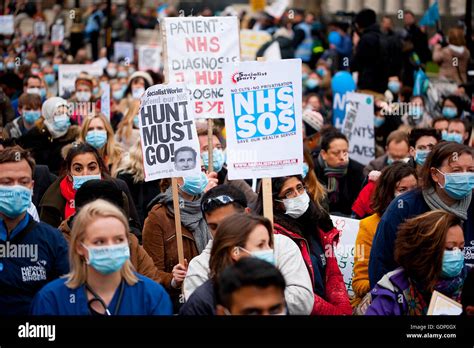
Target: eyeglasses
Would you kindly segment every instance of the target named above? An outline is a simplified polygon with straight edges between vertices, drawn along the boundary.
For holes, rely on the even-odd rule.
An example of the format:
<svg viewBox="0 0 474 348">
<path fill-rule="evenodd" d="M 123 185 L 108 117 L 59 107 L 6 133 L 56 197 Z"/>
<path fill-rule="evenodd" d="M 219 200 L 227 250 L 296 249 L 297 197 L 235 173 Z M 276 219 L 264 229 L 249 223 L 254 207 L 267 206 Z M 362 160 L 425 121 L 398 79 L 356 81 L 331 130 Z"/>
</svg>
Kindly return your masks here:
<svg viewBox="0 0 474 348">
<path fill-rule="evenodd" d="M 289 189 L 285 191 L 282 195 L 285 199 L 294 198 L 302 194 L 306 191 L 306 189 L 305 185 L 301 184 L 296 185 L 296 189 Z"/>
<path fill-rule="evenodd" d="M 234 202 L 233 198 L 227 195 L 220 195 L 222 196 L 213 197 L 201 202 L 201 208 L 202 212 L 208 212 L 217 208 L 228 204 Z"/>
</svg>

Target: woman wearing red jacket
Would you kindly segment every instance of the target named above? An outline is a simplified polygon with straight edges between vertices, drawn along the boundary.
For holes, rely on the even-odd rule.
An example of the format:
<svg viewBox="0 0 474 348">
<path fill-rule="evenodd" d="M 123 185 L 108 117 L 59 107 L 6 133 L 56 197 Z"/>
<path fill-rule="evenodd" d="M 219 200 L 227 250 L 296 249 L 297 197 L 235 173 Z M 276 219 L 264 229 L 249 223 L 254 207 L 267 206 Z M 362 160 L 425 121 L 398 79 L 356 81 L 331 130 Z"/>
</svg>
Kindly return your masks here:
<svg viewBox="0 0 474 348">
<path fill-rule="evenodd" d="M 286 235 L 294 241 L 300 249 L 313 283 L 314 303 L 311 315 L 351 315 L 352 311 L 348 295 L 341 272 L 338 266 L 333 247 L 338 242 L 339 232 L 333 225 L 328 213 L 318 208 L 312 199 L 307 194 L 303 179 L 300 175 L 272 178 L 272 189 L 274 220 L 274 233 Z M 262 191 L 260 197 L 258 211 L 263 214 Z"/>
</svg>

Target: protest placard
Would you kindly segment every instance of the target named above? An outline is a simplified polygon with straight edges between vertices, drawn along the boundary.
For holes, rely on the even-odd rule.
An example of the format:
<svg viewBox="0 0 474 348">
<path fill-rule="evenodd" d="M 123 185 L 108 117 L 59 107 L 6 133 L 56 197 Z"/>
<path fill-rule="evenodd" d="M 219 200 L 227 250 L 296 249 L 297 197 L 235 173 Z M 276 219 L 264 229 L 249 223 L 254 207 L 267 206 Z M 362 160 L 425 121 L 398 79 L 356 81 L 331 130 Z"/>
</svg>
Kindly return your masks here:
<svg viewBox="0 0 474 348">
<path fill-rule="evenodd" d="M 110 86 L 109 84 L 105 82 L 101 82 L 100 84 L 100 88 L 102 92 L 101 97 L 101 112 L 110 122 Z"/>
<path fill-rule="evenodd" d="M 165 18 L 162 22 L 162 29 L 164 46 L 165 78 L 171 83 L 185 82 L 191 92 L 194 111 L 197 118 L 224 118 L 222 75 L 222 64 L 229 62 L 237 62 L 240 56 L 239 47 L 239 30 L 237 17 L 187 17 Z"/>
<path fill-rule="evenodd" d="M 117 62 L 124 60 L 129 63 L 133 63 L 134 61 L 134 47 L 133 43 L 129 42 L 122 42 L 118 41 L 114 43 L 114 60 Z"/>
<path fill-rule="evenodd" d="M 344 282 L 348 291 L 349 296 L 354 296 L 352 285 L 354 262 L 355 257 L 361 258 L 365 257 L 369 258 L 369 255 L 364 255 L 364 249 L 360 246 L 355 246 L 357 236 L 359 229 L 359 220 L 343 217 L 331 215 L 331 219 L 335 227 L 341 232 L 339 242 L 333 246 L 340 270 L 343 276 Z"/>
<path fill-rule="evenodd" d="M 12 15 L 0 15 L 0 34 L 5 35 L 10 35 L 14 34 L 14 16 Z"/>
<path fill-rule="evenodd" d="M 435 290 L 434 289 L 432 295 L 427 314 L 430 315 L 460 315 L 462 312 L 462 305 L 441 293 Z"/>
<path fill-rule="evenodd" d="M 139 115 L 140 130 L 145 176 L 145 181 L 149 181 L 164 178 L 200 175 L 201 170 L 200 161 L 200 149 L 191 105 L 189 99 L 189 94 L 184 84 L 171 84 L 167 85 L 156 85 L 147 89 L 141 100 Z"/>
<path fill-rule="evenodd" d="M 374 114 L 374 103 L 373 96 L 359 93 L 350 92 L 346 94 L 346 114 L 342 129 L 342 133 L 345 134 L 349 141 L 349 150 L 350 158 L 357 161 L 362 164 L 366 165 L 375 158 Z"/>
<path fill-rule="evenodd" d="M 51 33 L 51 44 L 57 46 L 61 45 L 64 39 L 64 25 L 60 24 L 56 24 L 52 26 Z"/>
<path fill-rule="evenodd" d="M 159 46 L 143 45 L 138 47 L 138 68 L 142 71 L 151 70 L 156 72 L 159 71 L 161 63 L 161 50 Z"/>
<path fill-rule="evenodd" d="M 240 56 L 242 61 L 255 60 L 257 51 L 267 42 L 271 40 L 272 38 L 270 34 L 264 31 L 253 30 L 247 29 L 242 29 L 240 32 L 240 40 L 241 54 Z"/>
<path fill-rule="evenodd" d="M 75 81 L 78 75 L 82 72 L 88 73 L 93 76 L 100 77 L 103 73 L 103 69 L 99 66 L 92 65 L 88 64 L 70 64 L 72 65 L 64 64 L 60 64 L 58 71 L 58 91 L 59 97 L 69 93 L 73 92 L 75 88 Z"/>
<path fill-rule="evenodd" d="M 47 31 L 46 22 L 42 21 L 38 21 L 34 22 L 34 36 L 37 37 L 47 36 Z"/>
<path fill-rule="evenodd" d="M 302 137 L 302 108 L 301 59 L 288 59 L 279 61 L 267 62 L 243 62 L 239 64 L 225 63 L 223 72 L 226 118 L 226 123 L 228 166 L 228 175 L 230 180 L 272 177 L 276 175 L 282 176 L 302 173 L 303 154 Z"/>
</svg>

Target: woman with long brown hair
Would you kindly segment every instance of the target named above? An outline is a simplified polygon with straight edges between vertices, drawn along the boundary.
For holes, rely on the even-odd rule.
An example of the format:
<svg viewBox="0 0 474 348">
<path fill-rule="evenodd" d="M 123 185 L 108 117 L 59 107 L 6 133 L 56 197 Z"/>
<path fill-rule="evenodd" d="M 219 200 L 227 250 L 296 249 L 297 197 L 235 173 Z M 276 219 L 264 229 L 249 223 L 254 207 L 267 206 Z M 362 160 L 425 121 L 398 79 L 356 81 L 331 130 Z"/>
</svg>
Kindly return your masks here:
<svg viewBox="0 0 474 348">
<path fill-rule="evenodd" d="M 204 283 L 194 291 L 184 306 L 180 310 L 180 315 L 211 315 L 215 314 L 215 308 L 214 283 L 225 268 L 233 264 L 243 257 L 257 257 L 274 264 L 272 232 L 273 229 L 270 220 L 260 216 L 251 215 L 243 213 L 238 213 L 226 218 L 219 226 L 213 241 L 209 263 L 210 269 L 210 279 Z"/>
<path fill-rule="evenodd" d="M 451 298 L 456 301 L 460 302 L 463 284 L 467 274 L 467 269 L 464 263 L 464 238 L 461 219 L 453 214 L 440 210 L 434 210 L 405 221 L 399 227 L 397 238 L 395 244 L 395 260 L 401 267 L 386 274 L 377 284 L 371 293 L 372 302 L 367 311 L 366 315 L 426 315 L 433 291 L 435 290 Z"/>
</svg>

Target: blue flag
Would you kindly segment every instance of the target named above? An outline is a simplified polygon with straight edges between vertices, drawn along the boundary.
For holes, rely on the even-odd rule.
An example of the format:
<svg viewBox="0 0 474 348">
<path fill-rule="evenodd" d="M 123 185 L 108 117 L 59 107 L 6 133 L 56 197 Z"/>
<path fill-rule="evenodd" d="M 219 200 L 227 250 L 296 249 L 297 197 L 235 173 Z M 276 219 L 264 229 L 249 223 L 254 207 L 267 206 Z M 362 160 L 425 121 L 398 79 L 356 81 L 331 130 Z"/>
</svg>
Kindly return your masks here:
<svg viewBox="0 0 474 348">
<path fill-rule="evenodd" d="M 428 9 L 425 13 L 421 19 L 419 23 L 420 26 L 435 26 L 437 21 L 440 20 L 438 1 L 435 1 Z"/>
<path fill-rule="evenodd" d="M 428 85 L 429 82 L 428 78 L 422 69 L 420 68 L 415 73 L 415 79 L 413 91 L 413 96 L 423 96 L 426 92 Z"/>
</svg>

